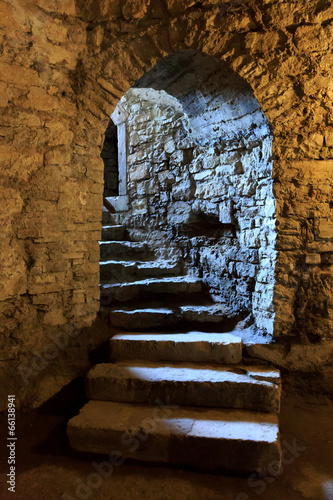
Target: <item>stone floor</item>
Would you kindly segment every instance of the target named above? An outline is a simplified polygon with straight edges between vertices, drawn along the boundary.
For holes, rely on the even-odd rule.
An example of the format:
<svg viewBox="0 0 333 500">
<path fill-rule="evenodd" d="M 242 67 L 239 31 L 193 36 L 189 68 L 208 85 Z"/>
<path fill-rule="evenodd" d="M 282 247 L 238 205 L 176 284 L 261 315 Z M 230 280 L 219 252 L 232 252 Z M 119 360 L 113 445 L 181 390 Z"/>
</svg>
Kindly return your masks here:
<svg viewBox="0 0 333 500">
<path fill-rule="evenodd" d="M 252 478 L 217 474 L 210 474 L 192 470 L 181 470 L 150 465 L 144 465 L 128 461 L 121 465 L 115 466 L 112 472 L 106 466 L 104 474 L 109 477 L 102 479 L 91 464 L 95 461 L 100 464 L 106 457 L 87 456 L 82 457 L 69 449 L 65 433 L 67 419 L 82 405 L 82 385 L 79 381 L 69 392 L 47 404 L 37 413 L 17 414 L 18 431 L 17 458 L 18 469 L 16 494 L 8 493 L 6 482 L 7 465 L 2 462 L 7 453 L 1 450 L 0 500 L 14 499 L 19 500 L 69 500 L 78 499 L 101 500 L 117 499 L 126 500 L 144 499 L 149 500 L 299 500 L 333 500 L 333 437 L 332 433 L 333 403 L 325 399 L 306 398 L 298 396 L 283 395 L 280 419 L 282 446 L 285 451 L 283 471 L 279 477 Z M 90 489 L 82 488 L 89 483 Z"/>
</svg>

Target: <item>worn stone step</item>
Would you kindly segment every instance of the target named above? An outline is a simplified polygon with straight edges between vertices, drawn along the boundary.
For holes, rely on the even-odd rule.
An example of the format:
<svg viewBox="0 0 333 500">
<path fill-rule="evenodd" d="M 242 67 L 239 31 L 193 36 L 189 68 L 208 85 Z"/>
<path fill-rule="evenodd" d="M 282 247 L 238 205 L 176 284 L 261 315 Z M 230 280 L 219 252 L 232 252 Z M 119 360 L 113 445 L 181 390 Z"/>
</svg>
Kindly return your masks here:
<svg viewBox="0 0 333 500">
<path fill-rule="evenodd" d="M 237 322 L 237 318 L 230 319 L 223 316 L 218 316 L 219 320 L 216 321 L 217 316 L 206 316 L 208 321 L 203 321 L 203 316 L 195 315 L 195 309 L 209 308 L 211 306 L 190 305 L 192 306 L 180 306 L 179 302 L 187 300 L 192 302 L 196 295 L 183 293 L 178 295 L 168 296 L 164 295 L 164 303 L 166 307 L 162 307 L 162 301 L 159 306 L 153 303 L 156 301 L 145 301 L 148 307 L 143 307 L 139 305 L 141 302 L 136 303 L 122 307 L 109 308 L 110 314 L 110 319 L 113 325 L 128 330 L 137 330 L 148 329 L 156 327 L 166 327 L 169 325 L 164 322 L 164 316 L 160 313 L 168 311 L 168 317 L 170 321 L 172 317 L 172 325 L 178 324 L 183 330 L 186 329 L 195 323 L 202 329 L 208 331 L 212 334 L 217 333 L 225 333 L 235 329 L 234 327 Z M 103 289 L 102 296 L 104 294 L 110 306 L 112 305 L 112 295 L 106 295 Z M 184 310 L 187 311 L 187 307 L 191 308 L 191 314 L 184 314 Z M 197 294 L 202 301 L 203 297 L 199 294 Z"/>
<path fill-rule="evenodd" d="M 178 262 L 156 261 L 139 262 L 107 260 L 100 262 L 100 271 L 101 283 L 104 284 L 116 282 L 122 282 L 128 280 L 139 280 L 145 278 L 169 276 L 174 276 L 179 275 L 182 271 L 182 265 Z"/>
<path fill-rule="evenodd" d="M 125 240 L 126 235 L 126 231 L 123 225 L 103 225 L 102 230 L 102 237 L 103 241 L 120 241 Z"/>
<path fill-rule="evenodd" d="M 186 333 L 142 333 L 116 334 L 110 341 L 110 361 L 131 360 L 164 361 L 199 362 L 206 362 L 232 364 L 240 363 L 242 358 L 242 342 L 241 338 L 229 333 L 209 333 L 193 331 Z"/>
<path fill-rule="evenodd" d="M 157 261 L 152 261 L 137 263 L 137 276 L 142 278 L 151 277 L 176 276 L 183 272 L 183 267 L 180 261 L 175 261 L 155 260 Z"/>
<path fill-rule="evenodd" d="M 107 260 L 103 261 L 100 261 L 100 278 L 101 284 L 111 283 L 116 282 L 118 283 L 123 281 L 127 281 L 133 278 L 136 274 L 137 266 L 135 261 L 126 261 Z"/>
<path fill-rule="evenodd" d="M 176 276 L 178 277 L 152 278 L 131 282 L 121 283 L 102 285 L 102 291 L 101 292 L 103 296 L 112 295 L 113 299 L 117 301 L 128 301 L 148 295 L 187 294 L 197 293 L 202 290 L 202 282 L 200 279 L 187 276 Z"/>
<path fill-rule="evenodd" d="M 186 305 L 180 307 L 179 314 L 182 320 L 191 323 L 217 323 L 227 320 L 235 318 L 235 310 L 223 304 L 218 303 L 210 305 Z"/>
<path fill-rule="evenodd" d="M 101 260 L 106 260 L 111 258 L 115 260 L 129 260 L 133 261 L 140 260 L 148 260 L 152 258 L 152 254 L 148 248 L 146 243 L 139 242 L 117 241 L 100 241 L 100 252 Z"/>
<path fill-rule="evenodd" d="M 170 403 L 159 399 L 153 406 L 97 401 L 89 401 L 82 409 L 79 415 L 69 421 L 67 431 L 70 444 L 76 451 L 111 455 L 115 449 L 124 459 L 129 458 L 150 462 L 194 467 L 209 470 L 226 470 L 234 472 L 270 471 L 273 463 L 275 473 L 281 462 L 281 448 L 279 440 L 278 419 L 272 414 L 237 410 L 186 408 L 171 406 L 162 406 Z"/>
<path fill-rule="evenodd" d="M 173 310 L 166 308 L 151 308 L 141 309 L 123 308 L 110 311 L 110 320 L 113 326 L 128 329 L 147 329 L 151 328 L 172 326 L 176 324 L 177 320 Z"/>
<path fill-rule="evenodd" d="M 152 404 L 158 398 L 165 399 L 169 396 L 174 405 L 243 409 L 264 412 L 278 413 L 280 403 L 280 376 L 279 371 L 265 368 L 236 366 L 237 367 L 180 363 L 157 363 L 140 361 L 121 363 L 107 363 L 99 364 L 90 370 L 86 378 L 86 394 L 88 399 L 104 400 L 120 402 Z M 259 371 L 260 379 L 256 378 Z"/>
<path fill-rule="evenodd" d="M 102 216 L 102 225 L 111 224 L 115 221 L 114 220 L 113 214 L 110 213 L 107 209 L 103 207 Z"/>
</svg>

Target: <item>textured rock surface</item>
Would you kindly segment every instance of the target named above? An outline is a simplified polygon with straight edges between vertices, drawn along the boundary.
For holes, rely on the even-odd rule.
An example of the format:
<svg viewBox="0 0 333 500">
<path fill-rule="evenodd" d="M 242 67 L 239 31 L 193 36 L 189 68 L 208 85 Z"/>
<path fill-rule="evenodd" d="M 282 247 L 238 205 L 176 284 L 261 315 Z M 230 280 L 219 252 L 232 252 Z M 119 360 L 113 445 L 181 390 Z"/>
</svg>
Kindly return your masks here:
<svg viewBox="0 0 333 500">
<path fill-rule="evenodd" d="M 196 363 L 154 363 L 146 362 L 126 362 L 98 364 L 88 373 L 86 380 L 86 389 L 88 399 L 119 402 L 153 404 L 159 398 L 163 401 L 170 397 L 174 405 L 217 408 L 242 409 L 263 412 L 278 413 L 280 408 L 279 372 L 261 368 L 258 377 L 258 368 L 254 367 L 254 377 L 252 373 L 252 368 L 223 366 L 203 365 Z M 179 349 L 176 344 L 173 349 Z M 266 372 L 269 380 L 265 378 Z"/>
<path fill-rule="evenodd" d="M 182 334 L 175 333 L 167 334 L 158 333 L 154 334 L 139 334 L 135 333 L 131 334 L 118 334 L 112 337 L 110 344 L 110 357 L 112 361 L 123 360 L 141 360 L 145 359 L 151 361 L 176 361 L 211 362 L 232 364 L 240 362 L 242 357 L 242 343 L 241 338 L 231 334 L 218 334 L 199 332 L 193 332 Z"/>
<path fill-rule="evenodd" d="M 310 345 L 332 338 L 332 179 L 333 175 L 332 80 L 332 7 L 330 2 L 269 0 L 256 2 L 167 1 L 144 3 L 137 1 L 42 1 L 11 0 L 0 4 L 1 42 L 4 46 L 0 64 L 1 161 L 0 322 L 4 390 L 17 394 L 18 402 L 43 401 L 83 371 L 93 335 L 84 335 L 80 329 L 93 323 L 99 306 L 99 248 L 104 166 L 100 154 L 110 115 L 125 92 L 163 57 L 185 49 L 202 51 L 225 62 L 250 85 L 272 128 L 273 142 L 273 175 L 277 222 L 277 240 L 276 285 L 274 290 L 275 334 Z M 71 342 L 65 353 L 61 351 L 55 361 L 47 360 L 47 368 L 34 369 L 28 385 L 24 384 L 19 368 L 35 366 L 36 354 L 41 357 L 50 340 L 49 335 L 67 335 L 74 331 L 80 340 Z M 188 219 L 187 202 L 178 201 L 177 210 L 183 221 Z M 206 210 L 216 216 L 215 209 L 205 202 Z M 223 218 L 228 215 L 227 207 L 223 206 Z M 179 189 L 175 196 L 183 196 Z"/>
</svg>

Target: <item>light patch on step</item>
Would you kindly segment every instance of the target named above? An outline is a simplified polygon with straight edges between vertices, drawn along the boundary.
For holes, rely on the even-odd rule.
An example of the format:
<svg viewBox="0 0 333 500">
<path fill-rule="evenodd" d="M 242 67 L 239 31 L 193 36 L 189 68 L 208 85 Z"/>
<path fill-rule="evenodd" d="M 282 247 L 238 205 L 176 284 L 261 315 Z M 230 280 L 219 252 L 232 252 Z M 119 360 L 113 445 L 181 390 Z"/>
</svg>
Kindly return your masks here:
<svg viewBox="0 0 333 500">
<path fill-rule="evenodd" d="M 177 333 L 163 334 L 117 334 L 110 340 L 124 340 L 165 342 L 184 343 L 203 342 L 211 344 L 233 344 L 242 342 L 240 338 L 228 333 L 192 332 L 178 334 Z"/>
<path fill-rule="evenodd" d="M 272 423 L 241 421 L 207 420 L 204 419 L 200 420 L 195 420 L 192 430 L 186 437 L 196 437 L 216 439 L 220 439 L 237 440 L 274 443 L 278 438 L 278 425 Z M 173 425 L 171 421 L 169 425 Z"/>
<path fill-rule="evenodd" d="M 125 309 L 113 310 L 112 313 L 121 313 L 131 315 L 144 313 L 145 314 L 165 314 L 170 315 L 168 314 L 173 314 L 173 311 L 168 309 L 160 308 L 152 309 L 154 308 L 147 308 L 145 309 L 135 309 L 127 310 Z"/>
<path fill-rule="evenodd" d="M 227 382 L 231 383 L 251 385 L 258 385 L 272 387 L 273 384 L 265 380 L 257 380 L 248 376 L 248 374 L 236 373 L 231 370 L 227 370 L 223 368 L 206 367 L 206 368 L 191 366 L 178 367 L 173 365 L 167 366 L 133 366 L 117 364 L 115 367 L 115 375 L 119 369 L 119 374 L 127 378 L 151 382 L 156 382 L 165 381 L 178 383 L 187 382 L 191 382 L 199 384 L 204 383 L 210 383 L 214 384 Z"/>
</svg>

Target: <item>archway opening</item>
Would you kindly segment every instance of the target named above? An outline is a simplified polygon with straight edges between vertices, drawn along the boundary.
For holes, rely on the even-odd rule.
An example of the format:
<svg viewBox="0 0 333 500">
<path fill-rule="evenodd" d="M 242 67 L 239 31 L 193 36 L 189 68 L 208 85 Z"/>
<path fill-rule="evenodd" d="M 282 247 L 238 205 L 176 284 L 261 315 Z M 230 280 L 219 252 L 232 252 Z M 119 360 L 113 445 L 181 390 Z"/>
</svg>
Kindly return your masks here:
<svg viewBox="0 0 333 500">
<path fill-rule="evenodd" d="M 224 305 L 230 317 L 247 318 L 247 326 L 252 325 L 272 335 L 274 324 L 273 293 L 276 253 L 275 206 L 272 175 L 272 135 L 268 121 L 253 93 L 251 87 L 230 68 L 216 58 L 191 50 L 169 55 L 135 83 L 119 102 L 111 118 L 122 130 L 124 147 L 120 156 L 118 138 L 118 161 L 122 162 L 126 187 L 122 194 L 126 201 L 119 215 L 129 234 L 137 239 L 147 241 L 161 259 L 180 258 L 191 275 L 202 278 L 214 302 Z"/>
</svg>

